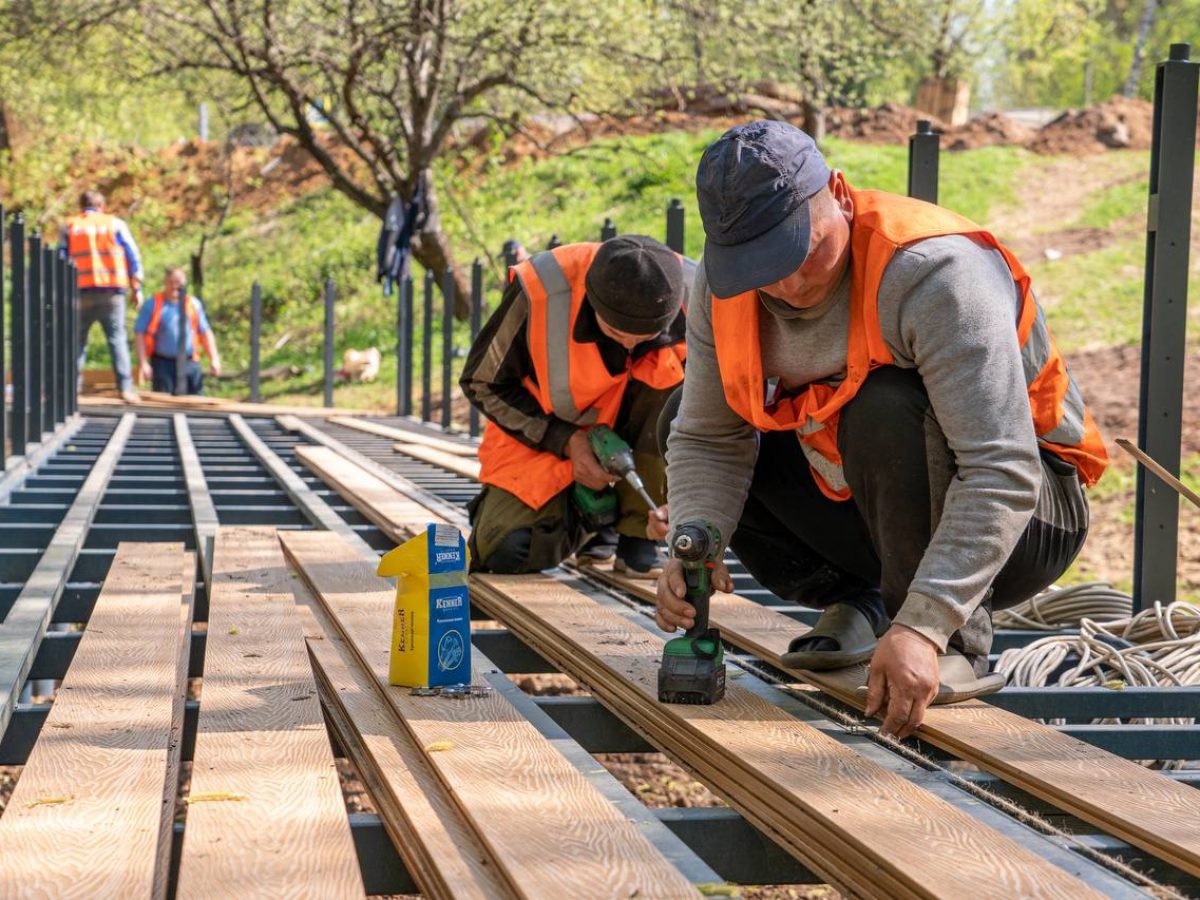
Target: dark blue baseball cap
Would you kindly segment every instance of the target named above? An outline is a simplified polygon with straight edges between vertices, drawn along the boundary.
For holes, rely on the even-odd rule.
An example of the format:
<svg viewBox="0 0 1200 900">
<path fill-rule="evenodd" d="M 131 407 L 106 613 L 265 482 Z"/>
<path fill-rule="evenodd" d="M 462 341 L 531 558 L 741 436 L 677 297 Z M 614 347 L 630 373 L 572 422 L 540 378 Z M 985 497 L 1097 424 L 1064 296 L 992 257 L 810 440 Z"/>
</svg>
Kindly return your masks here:
<svg viewBox="0 0 1200 900">
<path fill-rule="evenodd" d="M 804 131 L 784 122 L 764 120 L 733 127 L 706 149 L 699 164 L 696 179 L 699 209 L 706 236 L 703 261 L 710 290 L 716 297 L 730 297 L 771 284 L 795 272 L 807 257 L 810 241 L 809 199 L 829 183 L 830 171 L 814 141 Z"/>
</svg>

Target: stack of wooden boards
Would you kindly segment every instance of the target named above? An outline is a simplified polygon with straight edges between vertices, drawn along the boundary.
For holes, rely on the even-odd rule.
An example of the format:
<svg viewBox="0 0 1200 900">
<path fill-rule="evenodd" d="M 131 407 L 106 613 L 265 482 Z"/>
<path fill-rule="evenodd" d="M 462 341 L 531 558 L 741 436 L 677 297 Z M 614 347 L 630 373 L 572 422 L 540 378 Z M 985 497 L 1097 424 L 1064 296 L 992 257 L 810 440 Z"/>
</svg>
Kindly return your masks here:
<svg viewBox="0 0 1200 900">
<path fill-rule="evenodd" d="M 1200 804 L 1196 804 L 1194 789 L 1044 726 L 979 701 L 931 710 L 920 737 L 1191 873 L 1200 875 Z M 617 643 L 601 645 L 589 622 L 598 613 L 581 604 L 581 596 L 557 582 L 527 577 L 518 579 L 475 579 L 474 599 L 566 671 L 585 682 L 601 700 L 660 747 L 670 748 L 678 721 L 665 728 L 651 721 L 652 708 L 637 709 L 639 691 L 646 695 L 649 675 L 637 660 L 659 658 L 646 636 L 635 630 L 639 652 L 629 659 Z M 297 456 L 372 521 L 384 524 L 396 539 L 409 532 L 399 517 L 415 502 L 396 488 L 400 476 L 376 477 L 329 448 L 297 447 Z M 788 642 L 805 629 L 798 621 L 733 594 L 715 596 L 712 617 L 728 641 L 778 667 Z M 692 770 L 732 800 L 734 806 L 787 845 L 788 841 L 768 815 L 754 808 L 754 796 L 741 803 L 732 795 L 733 786 L 721 783 L 722 773 L 705 768 L 703 758 Z M 847 703 L 861 708 L 862 699 L 834 678 L 806 672 L 792 672 L 798 681 L 807 681 Z M 611 583 L 647 602 L 653 602 L 652 586 L 608 575 Z M 838 875 L 794 846 L 795 855 L 836 882 Z M 376 425 L 369 430 L 394 439 L 392 432 Z M 686 762 L 686 745 L 673 754 Z"/>
</svg>

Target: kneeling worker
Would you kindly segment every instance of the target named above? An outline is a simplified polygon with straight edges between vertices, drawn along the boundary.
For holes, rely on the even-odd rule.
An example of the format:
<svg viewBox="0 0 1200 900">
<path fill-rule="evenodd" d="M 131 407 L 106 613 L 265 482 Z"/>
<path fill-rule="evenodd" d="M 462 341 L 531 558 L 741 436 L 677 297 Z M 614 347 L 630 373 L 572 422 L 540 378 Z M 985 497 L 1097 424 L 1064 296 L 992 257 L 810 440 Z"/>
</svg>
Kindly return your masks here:
<svg viewBox="0 0 1200 900">
<path fill-rule="evenodd" d="M 812 670 L 847 668 L 869 660 L 866 711 L 884 717 L 884 732 L 906 737 L 920 725 L 928 703 L 973 697 L 1000 688 L 1004 678 L 988 674 L 992 611 L 1021 602 L 1052 583 L 1069 566 L 1085 539 L 1090 518 L 1084 488 L 1095 483 L 1108 464 L 1104 443 L 1050 334 L 1024 267 L 990 233 L 947 209 L 909 198 L 850 187 L 804 132 L 782 122 L 760 122 L 734 128 L 706 150 L 697 172 L 699 206 L 706 234 L 705 255 L 688 310 L 688 372 L 668 449 L 672 520 L 677 527 L 700 520 L 716 528 L 759 582 L 786 600 L 824 609 L 814 629 L 792 640 L 785 665 Z M 680 562 L 672 559 L 658 585 L 658 621 L 666 629 L 692 626 L 695 610 L 686 602 Z M 729 591 L 728 572 L 718 564 L 712 582 Z"/>
<path fill-rule="evenodd" d="M 552 567 L 582 548 L 592 534 L 589 554 L 600 559 L 614 552 L 603 534 L 616 524 L 615 568 L 642 577 L 657 575 L 663 563 L 657 542 L 667 531 L 665 507 L 653 512 L 624 480 L 615 484 L 615 509 L 580 501 L 608 489 L 617 479 L 602 468 L 588 442 L 589 426 L 607 425 L 632 448 L 637 469 L 651 496 L 661 504 L 665 491 L 665 464 L 657 445 L 657 421 L 668 396 L 683 379 L 685 327 L 682 302 L 692 266 L 661 243 L 643 236 L 619 236 L 602 243 L 576 243 L 536 254 L 510 269 L 510 283 L 499 306 L 472 347 L 460 382 L 466 396 L 488 420 L 479 453 L 483 491 L 471 505 L 471 564 L 478 570 L 509 573 L 532 572 Z"/>
<path fill-rule="evenodd" d="M 172 266 L 166 272 L 162 291 L 154 295 L 151 302 L 141 305 L 135 325 L 139 383 L 151 379 L 154 392 L 175 393 L 177 374 L 176 364 L 180 342 L 180 292 L 186 288 L 186 276 L 182 268 Z M 202 301 L 198 298 L 187 294 L 186 301 L 187 327 L 183 352 L 187 355 L 186 394 L 203 394 L 203 376 L 199 362 L 201 346 L 209 357 L 211 374 L 215 377 L 220 375 L 220 359 L 215 336 L 209 325 Z"/>
</svg>

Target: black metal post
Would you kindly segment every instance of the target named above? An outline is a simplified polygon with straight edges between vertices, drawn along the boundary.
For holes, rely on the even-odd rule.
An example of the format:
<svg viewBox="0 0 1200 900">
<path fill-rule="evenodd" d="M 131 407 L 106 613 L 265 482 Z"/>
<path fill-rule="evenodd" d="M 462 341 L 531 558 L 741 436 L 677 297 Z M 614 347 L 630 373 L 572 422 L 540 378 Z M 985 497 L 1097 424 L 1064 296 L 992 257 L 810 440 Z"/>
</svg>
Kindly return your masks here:
<svg viewBox="0 0 1200 900">
<path fill-rule="evenodd" d="M 444 298 L 442 322 L 442 373 L 441 421 L 442 429 L 449 430 L 452 422 L 451 397 L 451 385 L 453 346 L 453 327 L 456 290 L 453 269 L 446 268 L 443 278 L 443 292 Z"/>
<path fill-rule="evenodd" d="M 73 260 L 70 264 L 70 293 L 68 311 L 69 336 L 67 341 L 69 372 L 68 382 L 69 386 L 69 414 L 74 415 L 78 409 L 79 385 L 80 376 L 79 365 L 80 297 L 78 282 L 78 270 Z"/>
<path fill-rule="evenodd" d="M 25 225 L 23 217 L 18 213 L 11 227 L 10 242 L 13 292 L 11 301 L 13 394 L 11 428 L 12 444 L 11 451 L 13 455 L 22 456 L 27 452 L 29 428 L 28 414 L 29 402 L 29 374 L 28 351 L 29 319 L 29 291 L 27 282 Z"/>
<path fill-rule="evenodd" d="M 432 416 L 431 390 L 432 378 L 432 349 L 434 276 L 431 270 L 426 270 L 424 281 L 423 316 L 422 327 L 422 386 L 421 421 L 430 421 Z"/>
<path fill-rule="evenodd" d="M 29 238 L 29 330 L 27 338 L 30 371 L 28 400 L 29 430 L 28 439 L 32 442 L 41 442 L 43 423 L 41 418 L 43 382 L 43 321 L 44 271 L 41 234 L 36 230 Z"/>
<path fill-rule="evenodd" d="M 676 252 L 682 254 L 684 250 L 685 234 L 685 211 L 681 202 L 677 197 L 670 201 L 666 211 L 666 245 Z"/>
<path fill-rule="evenodd" d="M 504 260 L 506 270 L 517 264 L 517 250 L 518 244 L 514 239 L 509 239 L 504 242 L 501 253 Z"/>
<path fill-rule="evenodd" d="M 0 244 L 0 389 L 3 389 L 5 368 L 4 351 L 4 301 L 6 296 L 2 244 Z M 4 393 L 0 393 L 0 474 L 6 470 L 7 453 L 6 444 L 6 422 Z M 0 242 L 5 234 L 5 219 L 3 205 L 0 203 Z"/>
<path fill-rule="evenodd" d="M 939 149 L 940 135 L 932 131 L 931 123 L 927 120 L 919 120 L 917 124 L 917 132 L 909 138 L 908 191 L 910 197 L 937 204 L 938 200 L 938 183 Z"/>
<path fill-rule="evenodd" d="M 260 384 L 262 308 L 261 284 L 256 280 L 252 285 L 251 302 L 250 366 L 249 379 L 250 401 L 256 403 L 261 402 Z"/>
<path fill-rule="evenodd" d="M 1173 44 L 1168 59 L 1157 66 L 1149 185 L 1138 444 L 1170 473 L 1179 475 L 1191 221 L 1199 64 L 1189 60 L 1189 44 Z M 1173 490 L 1139 466 L 1136 484 L 1136 517 L 1133 588 L 1135 612 L 1158 601 L 1165 605 L 1176 599 L 1179 497 Z"/>
<path fill-rule="evenodd" d="M 414 282 L 411 274 L 406 274 L 402 283 L 402 287 L 398 300 L 397 320 L 398 342 L 397 361 L 398 365 L 397 384 L 397 414 L 401 416 L 412 416 L 412 408 L 413 344 Z"/>
<path fill-rule="evenodd" d="M 600 233 L 600 241 L 602 242 L 616 236 L 617 232 L 617 228 L 611 218 L 606 217 L 602 225 Z"/>
<path fill-rule="evenodd" d="M 63 337 L 65 280 L 65 260 L 58 252 L 52 256 L 54 272 L 54 291 L 50 308 L 52 312 L 52 327 L 47 329 L 50 336 L 52 367 L 49 396 L 51 413 L 50 420 L 55 428 L 62 424 L 64 419 L 63 393 L 65 382 L 62 366 L 64 357 Z"/>
<path fill-rule="evenodd" d="M 482 321 L 483 295 L 483 265 L 477 257 L 472 266 L 471 308 L 470 313 L 470 338 L 472 349 L 481 329 Z M 470 404 L 469 411 L 469 432 L 472 437 L 477 436 L 480 432 L 480 414 L 474 404 Z"/>
<path fill-rule="evenodd" d="M 187 374 L 189 358 L 187 351 L 187 340 L 190 335 L 190 325 L 188 317 L 188 292 L 186 285 L 179 289 L 178 298 L 178 338 L 176 350 L 176 378 L 174 395 L 182 396 L 187 394 Z"/>
<path fill-rule="evenodd" d="M 54 299 L 56 290 L 55 279 L 55 249 L 47 243 L 42 249 L 43 276 L 42 321 L 41 335 L 42 343 L 42 386 L 41 419 L 43 431 L 48 432 L 53 431 L 54 350 L 53 341 L 54 333 Z"/>
<path fill-rule="evenodd" d="M 325 311 L 324 330 L 324 407 L 331 408 L 334 404 L 334 351 L 335 329 L 335 289 L 333 279 L 329 278 L 325 281 L 324 294 Z"/>
<path fill-rule="evenodd" d="M 562 245 L 558 234 L 552 234 L 552 235 L 547 244 L 547 250 L 552 250 Z"/>
</svg>

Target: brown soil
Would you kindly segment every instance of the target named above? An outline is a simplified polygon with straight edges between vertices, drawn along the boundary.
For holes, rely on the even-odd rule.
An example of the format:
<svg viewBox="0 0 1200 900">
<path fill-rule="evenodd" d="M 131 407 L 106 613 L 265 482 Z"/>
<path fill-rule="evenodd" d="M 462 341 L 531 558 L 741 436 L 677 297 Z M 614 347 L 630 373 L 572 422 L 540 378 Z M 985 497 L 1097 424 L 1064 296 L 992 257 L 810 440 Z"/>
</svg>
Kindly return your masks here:
<svg viewBox="0 0 1200 900">
<path fill-rule="evenodd" d="M 887 103 L 873 109 L 833 108 L 826 112 L 826 131 L 831 136 L 865 142 L 895 145 L 904 143 L 916 130 L 918 120 L 929 120 L 935 132 L 946 132 L 947 126 L 929 114 L 901 104 Z"/>
<path fill-rule="evenodd" d="M 1043 127 L 1029 145 L 1032 151 L 1044 154 L 1077 155 L 1102 152 L 1108 149 L 1150 149 L 1152 136 L 1153 106 L 1146 100 L 1114 97 L 1097 105 L 1083 109 L 1067 111 Z"/>
<path fill-rule="evenodd" d="M 1027 127 L 1000 113 L 992 113 L 975 117 L 962 126 L 948 130 L 942 138 L 941 145 L 943 149 L 954 151 L 997 145 L 1012 145 L 1023 146 L 1032 141 L 1037 133 L 1034 129 Z"/>
</svg>

